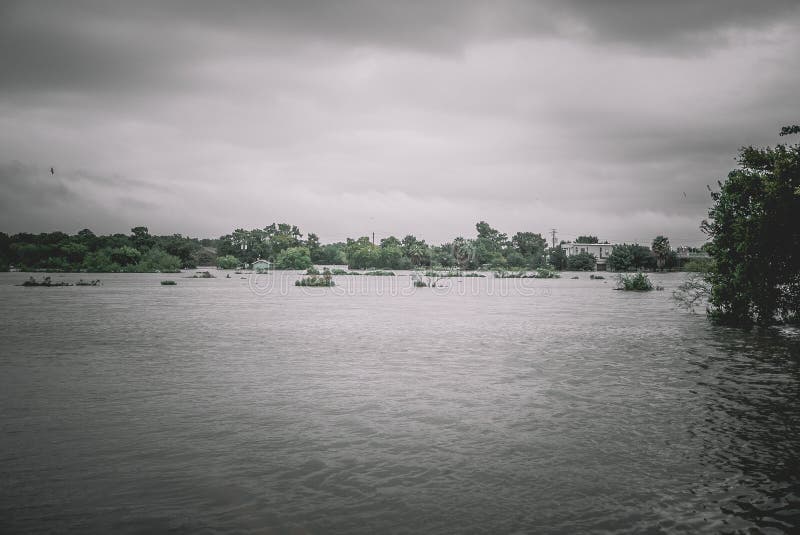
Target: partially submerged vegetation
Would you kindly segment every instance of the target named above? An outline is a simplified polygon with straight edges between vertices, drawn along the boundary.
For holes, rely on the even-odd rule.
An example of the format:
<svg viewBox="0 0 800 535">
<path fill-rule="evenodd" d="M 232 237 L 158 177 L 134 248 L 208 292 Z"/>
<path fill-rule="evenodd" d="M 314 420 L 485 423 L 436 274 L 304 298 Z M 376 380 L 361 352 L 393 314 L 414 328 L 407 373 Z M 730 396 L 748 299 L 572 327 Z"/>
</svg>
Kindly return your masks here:
<svg viewBox="0 0 800 535">
<path fill-rule="evenodd" d="M 695 258 L 690 260 L 683 265 L 683 271 L 693 273 L 708 273 L 712 269 L 713 265 L 713 259 L 709 258 Z"/>
<path fill-rule="evenodd" d="M 532 278 L 539 279 L 560 278 L 560 275 L 556 271 L 545 268 L 539 268 L 533 272 L 523 271 L 511 271 L 499 270 L 494 272 L 494 277 L 503 279 L 508 278 Z"/>
<path fill-rule="evenodd" d="M 395 276 L 395 273 L 391 271 L 377 270 L 367 271 L 363 272 L 355 271 L 349 271 L 339 268 L 335 268 L 329 272 L 333 275 L 344 276 L 344 275 L 363 276 Z M 309 275 L 316 274 L 311 271 L 314 270 L 318 275 L 319 273 L 315 268 L 309 268 L 308 273 Z"/>
<path fill-rule="evenodd" d="M 702 275 L 693 273 L 682 283 L 678 287 L 671 295 L 679 307 L 683 308 L 694 314 L 697 307 L 703 306 L 707 309 L 708 302 L 711 292 L 711 287 L 706 277 Z"/>
<path fill-rule="evenodd" d="M 188 278 L 195 278 L 206 279 L 215 278 L 214 274 L 213 276 L 209 271 L 198 271 L 190 277 Z"/>
<path fill-rule="evenodd" d="M 535 278 L 545 279 L 554 278 L 560 278 L 560 275 L 554 270 L 546 268 L 538 268 L 535 273 Z"/>
<path fill-rule="evenodd" d="M 173 285 L 177 285 L 177 282 L 173 280 L 163 280 L 159 283 L 162 285 L 169 286 Z"/>
<path fill-rule="evenodd" d="M 663 287 L 653 285 L 648 276 L 644 273 L 631 274 L 633 275 L 617 275 L 617 290 L 630 291 L 641 291 L 663 290 Z"/>
<path fill-rule="evenodd" d="M 101 281 L 98 279 L 92 280 L 88 280 L 86 281 L 82 279 L 79 279 L 75 284 L 75 286 L 97 286 L 101 285 Z"/>
<path fill-rule="evenodd" d="M 329 269 L 325 268 L 321 274 L 310 274 L 295 281 L 295 286 L 312 287 L 331 287 L 336 285 L 332 278 L 332 273 Z"/>
<path fill-rule="evenodd" d="M 800 145 L 779 144 L 768 148 L 745 147 L 740 150 L 739 168 L 729 173 L 726 182 L 719 182 L 719 191 L 711 193 L 713 204 L 703 228 L 710 237 L 709 251 L 714 260 L 706 280 L 710 283 L 709 314 L 715 322 L 741 326 L 800 322 L 800 226 L 797 221 L 800 210 Z M 782 128 L 780 135 L 800 134 L 800 126 L 795 125 Z"/>
<path fill-rule="evenodd" d="M 294 282 L 295 286 L 312 287 L 330 287 L 335 286 L 335 282 L 331 279 L 320 276 L 315 276 L 310 276 L 304 277 Z"/>
<path fill-rule="evenodd" d="M 465 273 L 459 270 L 451 270 L 441 271 L 433 269 L 425 271 L 425 276 L 440 278 L 451 278 L 466 277 L 470 277 L 481 278 L 486 276 L 479 273 L 473 272 Z"/>
<path fill-rule="evenodd" d="M 40 281 L 37 281 L 34 277 L 30 277 L 27 281 L 23 282 L 21 286 L 32 287 L 55 287 L 72 286 L 72 284 L 67 282 L 61 281 L 56 282 L 52 281 L 51 277 L 47 276 Z"/>
</svg>

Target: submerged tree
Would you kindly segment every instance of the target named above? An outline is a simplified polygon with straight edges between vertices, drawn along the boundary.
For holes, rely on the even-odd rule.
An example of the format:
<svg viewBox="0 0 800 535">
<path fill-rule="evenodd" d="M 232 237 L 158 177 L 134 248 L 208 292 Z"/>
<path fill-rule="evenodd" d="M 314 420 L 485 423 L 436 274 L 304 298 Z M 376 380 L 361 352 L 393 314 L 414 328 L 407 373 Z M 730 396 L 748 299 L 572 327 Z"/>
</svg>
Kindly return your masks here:
<svg viewBox="0 0 800 535">
<path fill-rule="evenodd" d="M 718 192 L 712 192 L 713 205 L 709 213 L 709 220 L 703 222 L 703 228 L 711 238 L 709 250 L 715 261 L 708 278 L 711 284 L 710 311 L 711 317 L 719 322 L 738 325 L 754 323 L 764 325 L 798 320 L 798 309 L 800 305 L 800 225 L 797 218 L 800 213 L 800 145 L 779 144 L 774 147 L 760 148 L 750 146 L 740 149 L 739 168 L 730 173 Z M 783 128 L 781 135 L 800 133 L 800 128 L 793 126 Z"/>
</svg>

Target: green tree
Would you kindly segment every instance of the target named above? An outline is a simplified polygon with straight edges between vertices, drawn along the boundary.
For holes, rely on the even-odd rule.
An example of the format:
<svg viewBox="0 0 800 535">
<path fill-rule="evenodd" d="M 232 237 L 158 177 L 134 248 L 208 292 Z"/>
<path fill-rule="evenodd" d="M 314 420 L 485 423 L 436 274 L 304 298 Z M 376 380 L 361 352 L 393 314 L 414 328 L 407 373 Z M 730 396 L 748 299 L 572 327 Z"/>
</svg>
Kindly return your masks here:
<svg viewBox="0 0 800 535">
<path fill-rule="evenodd" d="M 567 268 L 567 261 L 568 257 L 562 247 L 560 245 L 555 247 L 548 249 L 547 254 L 548 262 L 552 265 L 554 269 L 561 271 Z"/>
<path fill-rule="evenodd" d="M 109 252 L 112 262 L 123 267 L 136 264 L 138 262 L 142 255 L 137 249 L 129 246 L 125 246 L 112 249 Z"/>
<path fill-rule="evenodd" d="M 3 232 L 0 232 L 0 271 L 8 271 L 10 263 L 10 253 L 11 237 L 7 234 Z"/>
<path fill-rule="evenodd" d="M 513 268 L 518 268 L 522 269 L 531 267 L 529 259 L 516 250 L 509 250 L 505 256 L 507 266 Z"/>
<path fill-rule="evenodd" d="M 302 246 L 302 234 L 297 226 L 292 225 L 285 223 L 274 223 L 264 229 L 266 242 L 267 240 L 271 249 L 270 256 L 265 255 L 264 257 L 273 258 L 277 261 L 277 259 L 282 251 L 290 248 L 294 248 Z"/>
<path fill-rule="evenodd" d="M 568 257 L 567 262 L 567 269 L 573 271 L 594 271 L 596 264 L 596 259 L 593 254 L 586 252 L 582 252 Z"/>
<path fill-rule="evenodd" d="M 346 248 L 346 252 L 347 262 L 350 269 L 364 269 L 376 267 L 380 264 L 379 248 L 372 243 L 369 237 L 361 237 L 356 240 L 348 238 Z"/>
<path fill-rule="evenodd" d="M 153 238 L 149 233 L 148 227 L 138 226 L 131 229 L 131 241 L 134 247 L 141 252 L 144 252 L 155 244 Z"/>
<path fill-rule="evenodd" d="M 319 237 L 313 233 L 309 233 L 306 240 L 306 245 L 309 250 L 310 255 L 312 262 L 316 263 L 320 262 L 320 251 L 321 247 Z"/>
<path fill-rule="evenodd" d="M 575 239 L 575 243 L 594 244 L 599 243 L 598 236 L 584 235 L 581 236 L 579 236 Z"/>
<path fill-rule="evenodd" d="M 658 268 L 663 270 L 664 267 L 669 257 L 671 250 L 670 244 L 668 238 L 660 235 L 653 240 L 651 249 L 656 259 Z"/>
<path fill-rule="evenodd" d="M 196 251 L 193 257 L 196 266 L 204 266 L 215 265 L 217 256 L 214 250 L 208 247 L 204 246 Z"/>
<path fill-rule="evenodd" d="M 800 145 L 779 144 L 768 148 L 743 147 L 740 151 L 739 168 L 731 171 L 718 192 L 712 192 L 713 205 L 702 227 L 712 238 L 708 250 L 714 260 L 708 279 L 711 285 L 710 314 L 715 321 L 736 325 L 757 324 L 765 325 L 782 322 L 797 322 L 800 305 L 800 226 L 797 221 L 800 210 Z M 781 135 L 800 133 L 800 127 L 792 126 L 782 128 Z"/>
<path fill-rule="evenodd" d="M 611 271 L 653 270 L 656 266 L 656 259 L 652 251 L 647 247 L 637 244 L 622 244 L 614 246 L 613 250 L 607 260 L 607 268 Z"/>
<path fill-rule="evenodd" d="M 337 243 L 321 245 L 318 260 L 314 263 L 332 265 L 342 265 L 347 263 L 345 252 L 345 244 L 339 242 Z"/>
<path fill-rule="evenodd" d="M 475 240 L 468 240 L 462 237 L 456 237 L 452 243 L 452 255 L 456 265 L 463 269 L 475 269 L 478 265 L 477 260 L 477 256 L 475 248 Z"/>
<path fill-rule="evenodd" d="M 83 244 L 84 243 L 70 241 L 65 243 L 60 246 L 61 255 L 67 260 L 71 266 L 78 267 L 81 265 L 85 256 L 88 252 L 88 246 Z"/>
<path fill-rule="evenodd" d="M 236 257 L 232 255 L 225 255 L 217 258 L 216 261 L 216 265 L 221 269 L 235 269 L 240 265 L 240 261 Z"/>
<path fill-rule="evenodd" d="M 291 247 L 280 252 L 276 259 L 276 268 L 281 269 L 306 269 L 313 265 L 311 260 L 309 251 L 307 247 Z"/>
<path fill-rule="evenodd" d="M 197 265 L 195 258 L 195 253 L 199 250 L 200 246 L 198 241 L 178 234 L 174 234 L 169 236 L 161 236 L 155 237 L 154 244 L 168 253 L 179 258 L 183 267 L 191 268 L 195 268 Z"/>
<path fill-rule="evenodd" d="M 392 269 L 411 269 L 411 260 L 405 256 L 402 248 L 396 245 L 382 246 L 378 250 L 379 263 L 377 267 Z"/>
<path fill-rule="evenodd" d="M 502 253 L 508 244 L 508 239 L 507 235 L 493 228 L 486 221 L 481 221 L 476 224 L 477 236 L 474 243 L 476 261 L 478 265 L 487 264 L 496 267 L 502 267 L 508 263 Z"/>
<path fill-rule="evenodd" d="M 543 262 L 544 252 L 548 243 L 539 233 L 527 232 L 517 232 L 511 239 L 511 244 L 514 250 L 524 258 L 523 264 L 516 264 L 511 260 L 519 261 L 516 256 L 512 257 L 510 253 L 507 256 L 509 265 L 517 265 L 534 268 L 539 267 Z"/>
<path fill-rule="evenodd" d="M 120 266 L 112 261 L 109 253 L 109 249 L 101 249 L 101 250 L 87 254 L 83 261 L 83 268 L 88 272 L 102 273 L 107 272 L 118 272 L 122 269 Z"/>
<path fill-rule="evenodd" d="M 412 235 L 406 235 L 401 242 L 401 247 L 405 256 L 409 259 L 414 266 L 426 265 L 430 265 L 431 252 L 429 246 L 424 240 L 420 240 Z"/>
<path fill-rule="evenodd" d="M 382 248 L 395 246 L 396 247 L 402 247 L 403 243 L 399 239 L 394 236 L 390 236 L 380 240 L 380 247 Z M 412 236 L 410 236 L 415 241 L 417 239 Z"/>
<path fill-rule="evenodd" d="M 179 272 L 181 267 L 181 259 L 168 253 L 157 247 L 153 247 L 142 255 L 141 259 L 137 265 L 126 268 L 125 271 L 140 272 L 151 272 L 172 273 Z"/>
</svg>

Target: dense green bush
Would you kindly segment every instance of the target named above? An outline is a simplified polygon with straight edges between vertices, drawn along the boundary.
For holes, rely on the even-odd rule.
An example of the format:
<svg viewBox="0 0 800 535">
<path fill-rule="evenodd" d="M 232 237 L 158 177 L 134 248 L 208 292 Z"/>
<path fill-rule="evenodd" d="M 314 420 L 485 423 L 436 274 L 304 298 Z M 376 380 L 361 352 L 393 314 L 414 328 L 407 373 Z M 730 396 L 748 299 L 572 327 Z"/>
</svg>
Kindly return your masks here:
<svg viewBox="0 0 800 535">
<path fill-rule="evenodd" d="M 552 270 L 545 268 L 538 268 L 535 274 L 535 278 L 549 279 L 550 278 L 560 278 L 560 275 L 556 272 Z"/>
<path fill-rule="evenodd" d="M 216 258 L 216 265 L 221 269 L 233 269 L 237 268 L 240 264 L 239 260 L 235 256 L 231 255 L 226 255 Z"/>
<path fill-rule="evenodd" d="M 309 250 L 305 247 L 291 247 L 281 252 L 278 256 L 276 262 L 276 269 L 306 269 L 312 266 Z"/>
<path fill-rule="evenodd" d="M 329 277 L 312 275 L 310 276 L 304 277 L 296 281 L 295 280 L 295 286 L 313 287 L 328 287 L 335 286 L 335 282 Z"/>
<path fill-rule="evenodd" d="M 630 275 L 617 275 L 617 289 L 627 291 L 650 291 L 655 289 L 654 286 L 647 275 L 643 273 L 638 273 Z"/>
<path fill-rule="evenodd" d="M 713 264 L 713 259 L 709 258 L 695 258 L 690 260 L 683 265 L 682 270 L 688 272 L 703 273 L 707 273 L 712 268 Z"/>
<path fill-rule="evenodd" d="M 607 266 L 610 271 L 654 270 L 658 264 L 655 256 L 651 250 L 647 247 L 636 244 L 622 244 L 614 247 L 613 251 L 607 260 Z"/>
<path fill-rule="evenodd" d="M 710 313 L 712 319 L 721 323 L 740 325 L 800 322 L 800 225 L 797 218 L 800 213 L 800 145 L 779 144 L 774 147 L 759 148 L 750 146 L 741 149 L 738 169 L 731 171 L 718 192 L 712 193 L 713 206 L 709 212 L 709 220 L 702 225 L 711 238 L 708 250 L 715 262 L 708 278 L 711 284 Z M 782 128 L 780 136 L 800 133 L 800 127 L 796 125 Z"/>
<path fill-rule="evenodd" d="M 575 255 L 569 256 L 567 260 L 567 269 L 573 271 L 594 271 L 596 264 L 596 259 L 593 254 L 586 252 L 582 252 Z"/>
<path fill-rule="evenodd" d="M 135 272 L 155 272 L 170 273 L 179 272 L 181 268 L 181 259 L 158 248 L 154 247 L 143 254 L 139 263 L 134 266 L 127 267 L 124 271 Z"/>
</svg>

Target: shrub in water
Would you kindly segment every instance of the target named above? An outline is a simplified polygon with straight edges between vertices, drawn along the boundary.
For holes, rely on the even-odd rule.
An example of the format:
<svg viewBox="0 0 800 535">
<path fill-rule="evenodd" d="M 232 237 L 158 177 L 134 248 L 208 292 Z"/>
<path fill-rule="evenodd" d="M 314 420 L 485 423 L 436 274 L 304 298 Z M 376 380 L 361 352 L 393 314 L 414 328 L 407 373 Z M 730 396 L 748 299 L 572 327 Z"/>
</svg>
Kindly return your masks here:
<svg viewBox="0 0 800 535">
<path fill-rule="evenodd" d="M 545 279 L 550 278 L 560 278 L 559 274 L 553 270 L 545 268 L 538 268 L 536 271 L 535 278 L 541 278 Z"/>
<path fill-rule="evenodd" d="M 322 276 L 314 275 L 307 276 L 295 281 L 295 286 L 320 287 L 330 287 L 335 285 L 335 282 L 332 280 L 330 272 L 326 270 Z"/>
<path fill-rule="evenodd" d="M 643 273 L 638 273 L 631 275 L 619 275 L 617 278 L 617 289 L 625 291 L 650 291 L 655 289 L 652 283 L 647 275 Z"/>
</svg>

